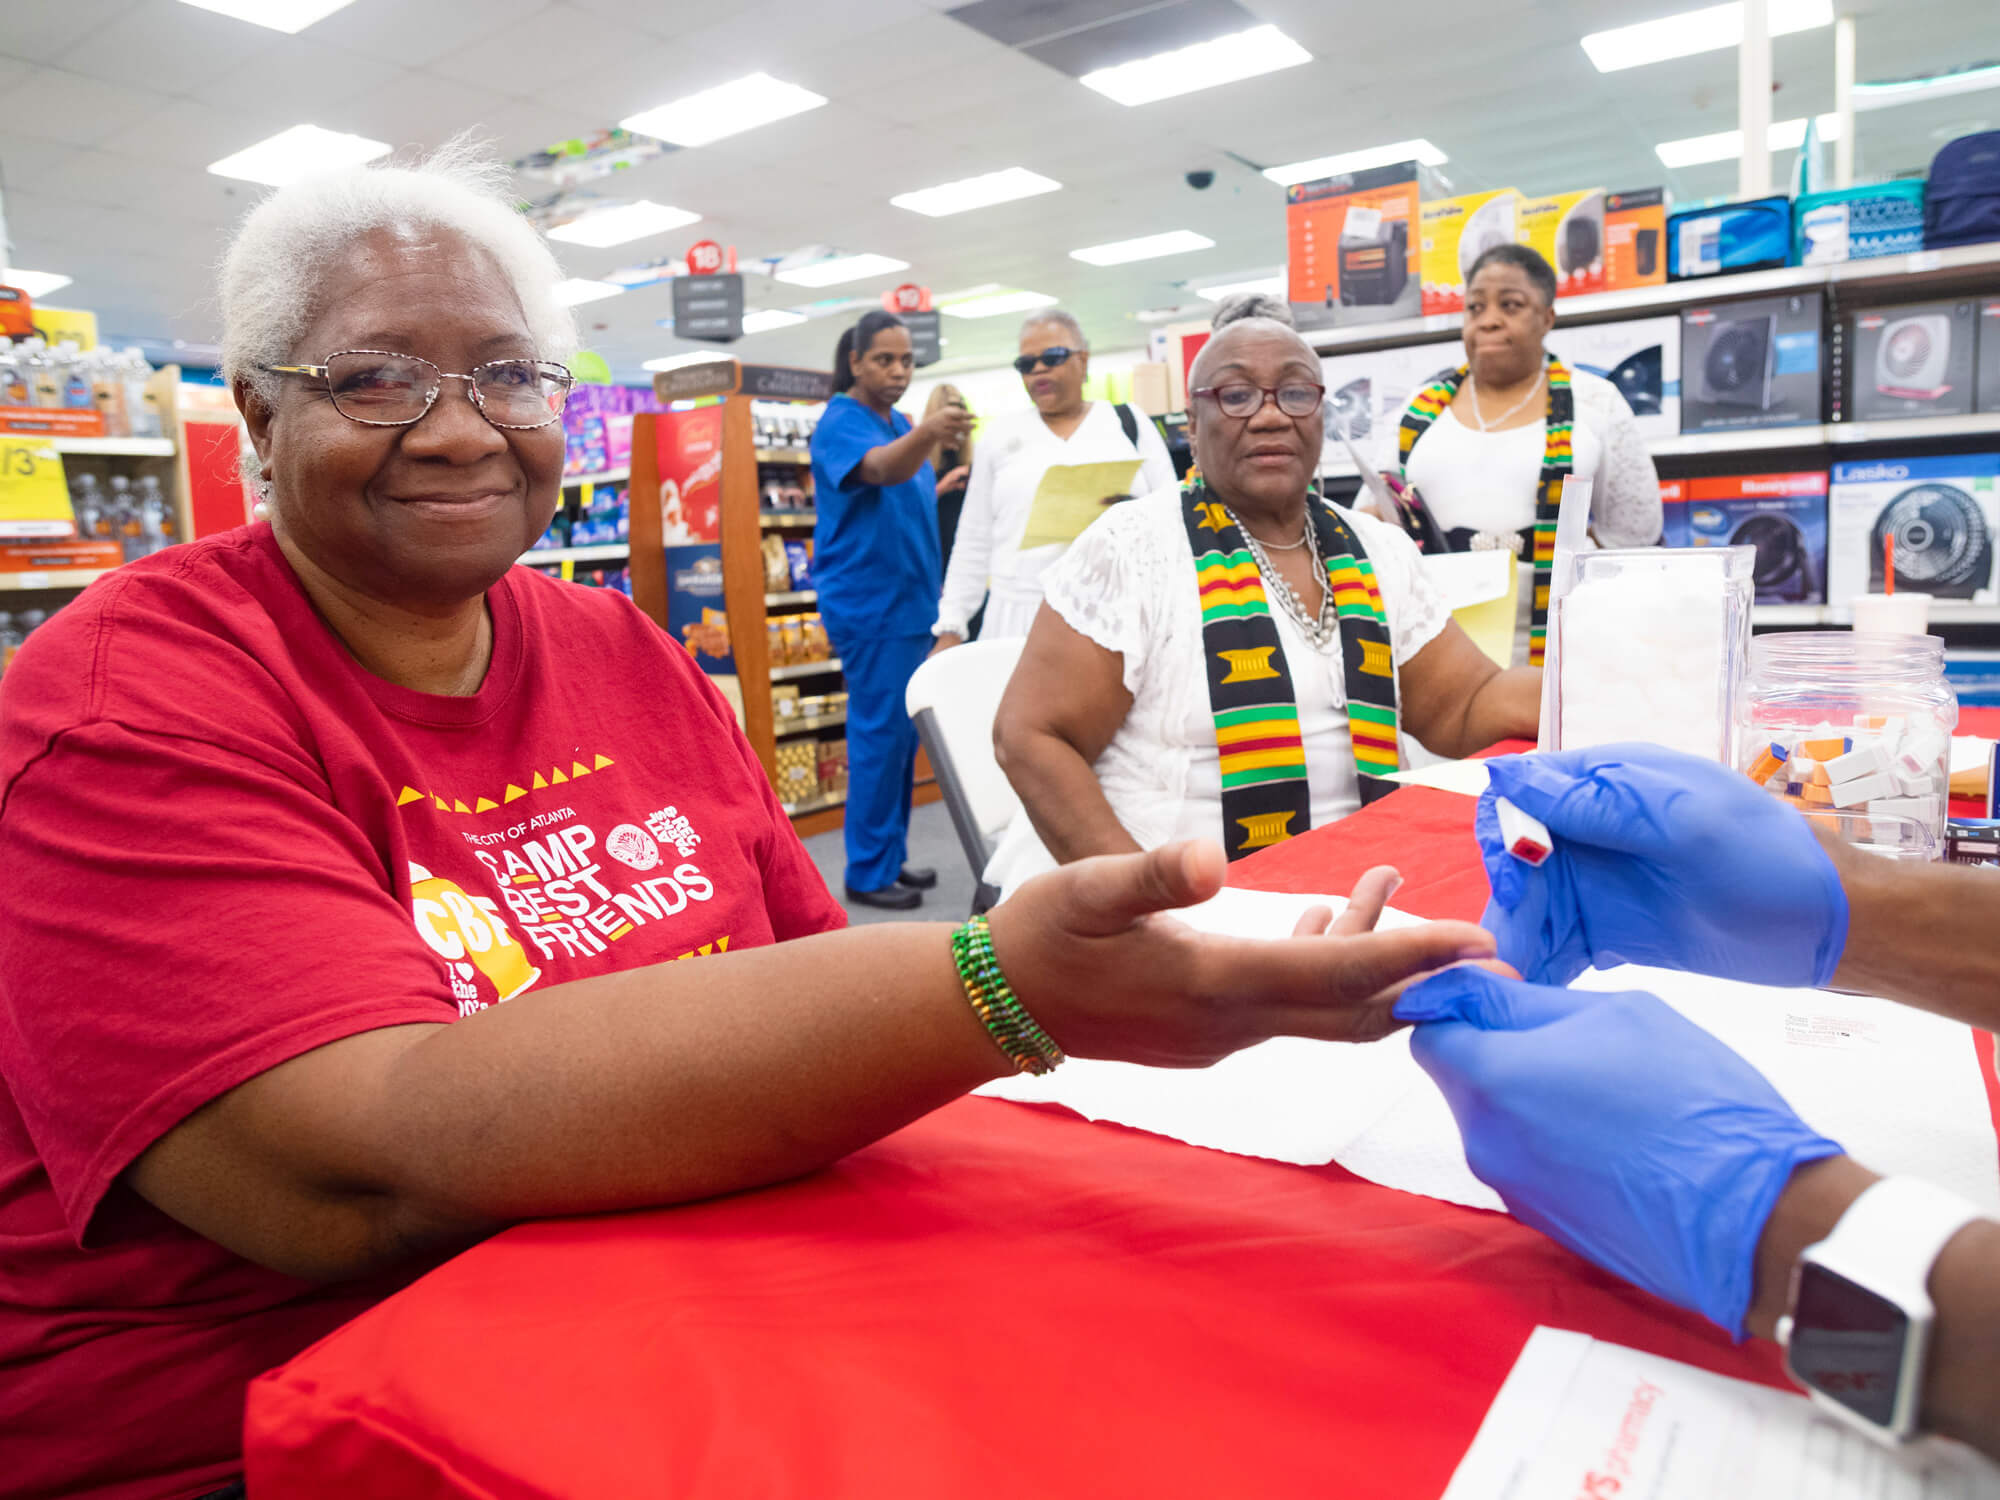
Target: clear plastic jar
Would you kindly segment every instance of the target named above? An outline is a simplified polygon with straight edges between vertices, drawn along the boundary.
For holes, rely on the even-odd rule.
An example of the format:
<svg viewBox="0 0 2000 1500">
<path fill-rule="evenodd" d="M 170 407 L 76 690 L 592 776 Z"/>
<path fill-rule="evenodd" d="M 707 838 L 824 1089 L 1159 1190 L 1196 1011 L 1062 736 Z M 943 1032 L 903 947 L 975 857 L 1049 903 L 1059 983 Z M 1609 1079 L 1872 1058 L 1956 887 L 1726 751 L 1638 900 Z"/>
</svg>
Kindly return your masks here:
<svg viewBox="0 0 2000 1500">
<path fill-rule="evenodd" d="M 1944 643 L 1938 637 L 1834 632 L 1804 632 L 1759 636 L 1751 642 L 1749 677 L 1739 716 L 1738 762 L 1751 778 L 1857 844 L 1896 857 L 1933 860 L 1943 858 L 1951 734 L 1957 723 L 1957 699 L 1943 677 Z"/>
</svg>

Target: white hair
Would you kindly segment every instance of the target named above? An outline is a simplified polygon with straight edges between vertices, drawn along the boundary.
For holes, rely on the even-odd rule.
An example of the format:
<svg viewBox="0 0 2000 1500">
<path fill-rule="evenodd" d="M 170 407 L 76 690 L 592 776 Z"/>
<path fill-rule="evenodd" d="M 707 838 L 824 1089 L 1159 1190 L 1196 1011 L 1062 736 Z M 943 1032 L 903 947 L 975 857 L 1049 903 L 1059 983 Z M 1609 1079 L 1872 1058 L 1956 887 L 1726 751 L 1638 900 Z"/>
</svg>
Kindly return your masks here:
<svg viewBox="0 0 2000 1500">
<path fill-rule="evenodd" d="M 1088 352 L 1090 344 L 1076 317 L 1059 307 L 1047 307 L 1031 313 L 1023 322 L 1019 334 L 1024 337 L 1031 329 L 1046 324 L 1053 324 L 1065 330 L 1072 340 L 1075 348 Z"/>
<path fill-rule="evenodd" d="M 291 360 L 296 342 L 320 309 L 319 289 L 329 270 L 356 240 L 384 227 L 421 226 L 452 231 L 493 256 L 518 298 L 538 357 L 563 363 L 574 353 L 578 338 L 573 314 L 554 295 L 563 273 L 543 238 L 516 209 L 508 169 L 464 135 L 409 163 L 351 168 L 303 179 L 269 195 L 244 218 L 225 253 L 220 270 L 223 379 L 245 382 L 269 403 L 275 400 L 278 380 L 263 368 Z"/>
</svg>

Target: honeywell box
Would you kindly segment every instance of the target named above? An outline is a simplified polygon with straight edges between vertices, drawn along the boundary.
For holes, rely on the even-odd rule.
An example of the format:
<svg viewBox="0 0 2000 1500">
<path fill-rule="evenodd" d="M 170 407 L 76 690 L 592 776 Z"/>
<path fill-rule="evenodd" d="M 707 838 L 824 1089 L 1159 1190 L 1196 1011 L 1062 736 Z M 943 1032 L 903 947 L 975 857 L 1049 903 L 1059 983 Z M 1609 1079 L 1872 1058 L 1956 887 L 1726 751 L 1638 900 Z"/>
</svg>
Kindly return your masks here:
<svg viewBox="0 0 2000 1500">
<path fill-rule="evenodd" d="M 1288 294 L 1296 325 L 1303 330 L 1386 321 L 1417 316 L 1421 305 L 1418 220 L 1422 198 L 1434 190 L 1435 179 L 1428 169 L 1413 161 L 1377 167 L 1294 185 L 1287 189 Z"/>
<path fill-rule="evenodd" d="M 1892 538 L 1895 588 L 1927 593 L 1939 599 L 1995 603 L 1995 533 L 2000 527 L 2000 453 L 1902 458 L 1841 463 L 1833 466 L 1829 496 L 1828 599 L 1837 610 L 1848 605 L 1855 596 L 1883 590 L 1886 543 Z"/>
<path fill-rule="evenodd" d="M 1828 473 L 1824 469 L 1794 472 L 1703 477 L 1675 482 L 1672 495 L 1662 486 L 1666 532 L 1672 545 L 1695 547 L 1754 546 L 1757 553 L 1753 574 L 1757 604 L 1826 602 Z"/>
<path fill-rule="evenodd" d="M 1816 291 L 1690 307 L 1682 312 L 1682 432 L 1691 432 L 1811 424 L 1823 421 L 1821 359 L 1822 293 Z"/>
<path fill-rule="evenodd" d="M 1538 251 L 1556 273 L 1559 297 L 1598 292 L 1606 289 L 1605 211 L 1606 197 L 1603 189 L 1588 189 L 1540 197 L 1524 198 L 1518 206 L 1518 241 Z"/>
<path fill-rule="evenodd" d="M 1975 343 L 1979 335 L 1978 303 L 1966 299 L 1860 311 L 1851 317 L 1850 396 L 1846 417 L 1851 420 L 1963 415 L 1974 410 Z"/>
</svg>

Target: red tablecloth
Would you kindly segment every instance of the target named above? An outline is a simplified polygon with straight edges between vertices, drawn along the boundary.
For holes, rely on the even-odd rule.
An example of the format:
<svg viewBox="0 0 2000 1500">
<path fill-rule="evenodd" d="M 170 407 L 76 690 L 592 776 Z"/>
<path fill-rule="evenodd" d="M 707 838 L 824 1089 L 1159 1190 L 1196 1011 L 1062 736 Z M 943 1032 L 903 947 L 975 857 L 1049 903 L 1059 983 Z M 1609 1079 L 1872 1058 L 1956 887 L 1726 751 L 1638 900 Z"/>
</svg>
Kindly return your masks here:
<svg viewBox="0 0 2000 1500">
<path fill-rule="evenodd" d="M 1783 1384 L 1771 1346 L 1734 1347 L 1709 1325 L 1617 1282 L 1507 1218 L 1379 1188 L 1344 1173 L 1239 1158 L 1048 1110 L 968 1098 L 802 1182 L 692 1207 L 520 1226 L 464 1254 L 255 1384 L 245 1439 L 252 1499 L 336 1497 L 856 1497 L 1339 1497 L 1435 1500 L 1530 1331 L 1537 1322 L 1574 1328 L 1731 1374 Z M 1485 900 L 1465 797 L 1410 787 L 1348 819 L 1237 865 L 1237 884 L 1342 893 L 1368 865 L 1392 861 L 1408 876 L 1396 904 L 1426 916 L 1476 918 Z"/>
</svg>

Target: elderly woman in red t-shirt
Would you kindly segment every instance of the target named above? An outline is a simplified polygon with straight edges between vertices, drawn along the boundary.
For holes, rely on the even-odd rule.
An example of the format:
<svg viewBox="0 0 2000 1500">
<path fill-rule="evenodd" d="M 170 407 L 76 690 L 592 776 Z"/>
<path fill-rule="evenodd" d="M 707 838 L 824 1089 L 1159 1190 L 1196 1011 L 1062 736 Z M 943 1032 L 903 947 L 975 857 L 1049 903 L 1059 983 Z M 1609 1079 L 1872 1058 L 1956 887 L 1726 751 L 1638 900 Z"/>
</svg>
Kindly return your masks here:
<svg viewBox="0 0 2000 1500">
<path fill-rule="evenodd" d="M 513 567 L 558 504 L 572 322 L 553 297 L 557 264 L 484 168 L 456 154 L 415 167 L 356 171 L 278 191 L 247 217 L 223 268 L 224 367 L 253 439 L 270 519 L 118 570 L 34 636 L 0 695 L 0 1354 L 0 1470 L 14 1494 L 191 1496 L 233 1477 L 244 1384 L 455 1248 L 519 1219 L 678 1201 L 767 1184 L 820 1166 L 995 1076 L 1072 1052 L 1193 1065 L 1279 1032 L 1339 1038 L 1381 1034 L 1392 988 L 1413 973 L 1491 950 L 1482 932 L 1457 924 L 1369 935 L 1388 883 L 1378 871 L 1335 929 L 1268 945 L 1209 938 L 1147 917 L 1218 887 L 1221 851 L 1194 845 L 1069 868 L 1027 887 L 983 928 L 909 925 L 848 931 L 721 698 L 678 646 L 624 600 Z"/>
</svg>

